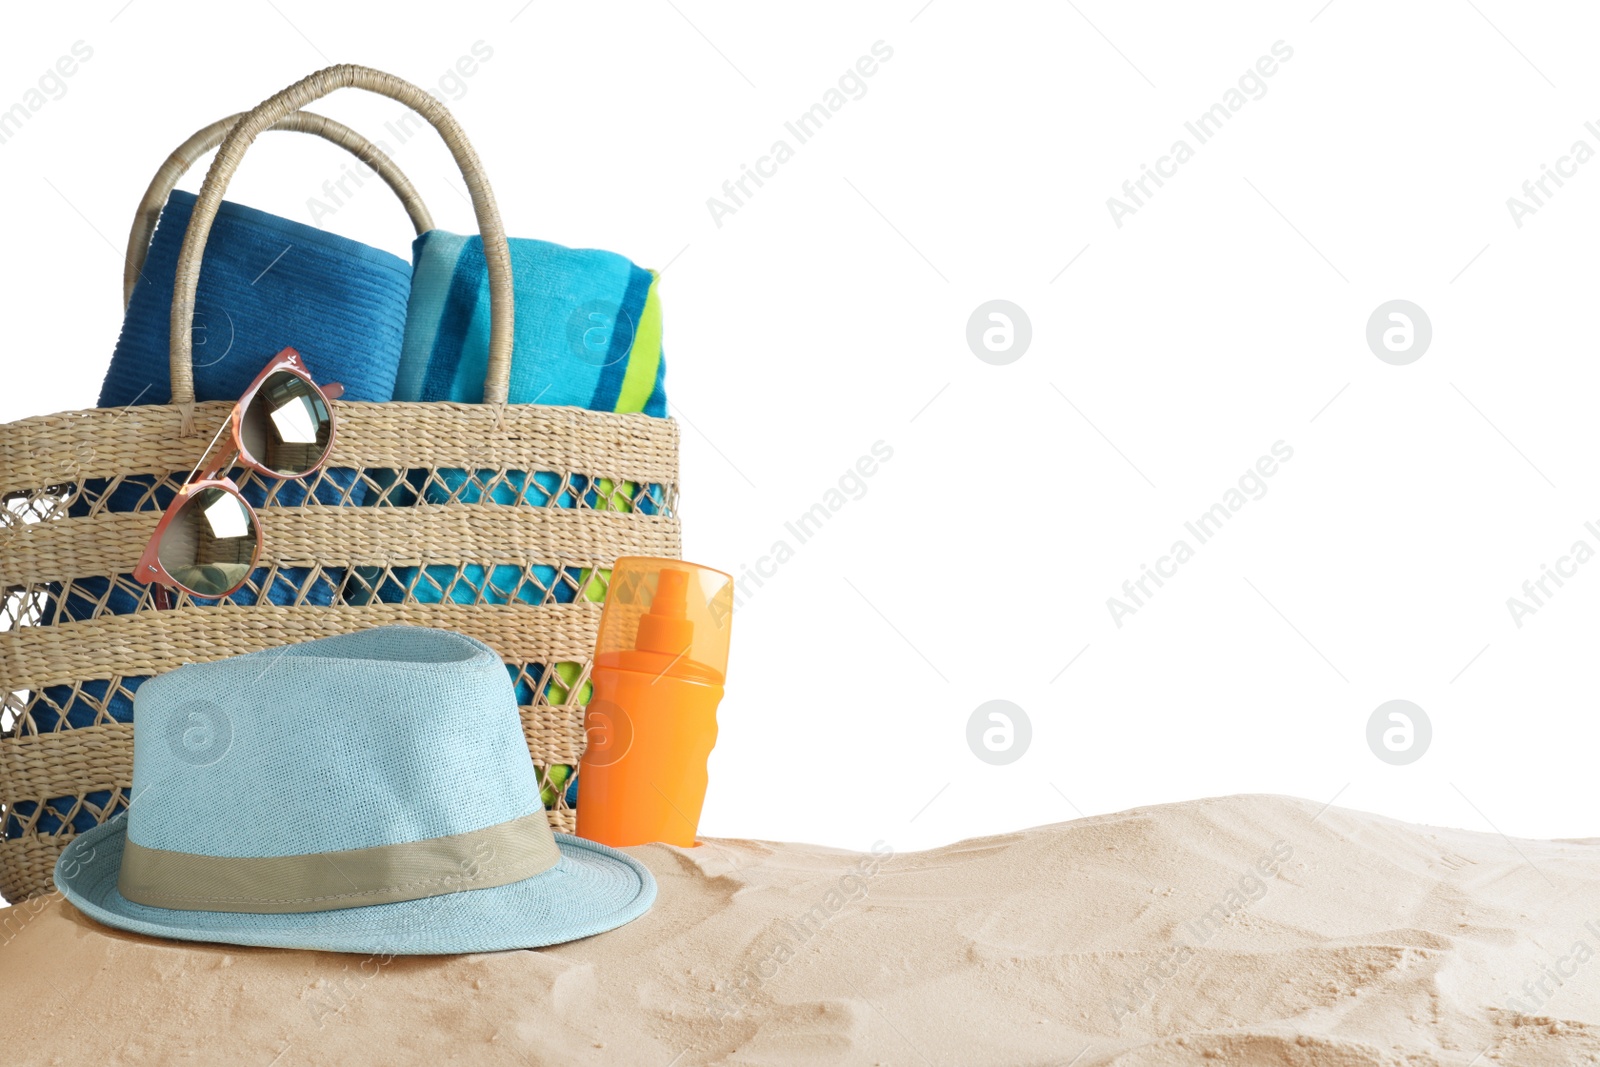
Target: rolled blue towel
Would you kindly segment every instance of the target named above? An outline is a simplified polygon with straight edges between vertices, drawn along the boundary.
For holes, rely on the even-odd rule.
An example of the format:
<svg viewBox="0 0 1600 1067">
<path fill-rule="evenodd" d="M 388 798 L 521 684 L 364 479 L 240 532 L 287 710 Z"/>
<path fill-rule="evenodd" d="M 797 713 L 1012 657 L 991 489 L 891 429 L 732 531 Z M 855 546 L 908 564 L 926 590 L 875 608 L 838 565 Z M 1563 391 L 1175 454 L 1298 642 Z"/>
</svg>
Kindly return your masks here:
<svg viewBox="0 0 1600 1067">
<path fill-rule="evenodd" d="M 300 350 L 318 382 L 343 382 L 346 401 L 392 400 L 404 341 L 412 272 L 410 264 L 391 253 L 266 212 L 224 201 L 215 218 L 204 258 L 195 311 L 194 380 L 197 400 L 236 400 L 273 355 L 288 345 Z M 197 197 L 181 189 L 170 194 L 124 320 L 123 331 L 101 390 L 100 407 L 170 402 L 169 319 L 179 254 Z"/>
<path fill-rule="evenodd" d="M 342 382 L 347 401 L 390 401 L 401 360 L 412 272 L 405 260 L 367 245 L 255 209 L 223 201 L 208 239 L 197 295 L 193 363 L 196 400 L 237 400 L 272 356 L 288 345 L 300 350 L 318 383 Z M 101 408 L 170 402 L 169 319 L 179 254 L 196 200 L 195 194 L 174 190 L 163 210 L 100 395 Z M 33 712 L 40 731 L 93 725 L 104 712 L 117 721 L 132 721 L 132 697 L 94 680 L 76 694 L 67 686 L 48 687 Z M 267 588 L 268 569 L 260 568 L 231 602 L 329 605 L 337 602 L 344 574 L 328 570 L 306 591 L 310 570 L 284 568 Z M 68 589 L 55 586 L 47 615 L 69 621 L 134 611 L 139 597 L 103 577 L 83 576 Z M 108 495 L 104 511 L 162 510 L 174 494 L 167 488 L 151 492 L 153 478 L 129 478 Z M 321 480 L 315 494 L 321 503 L 362 503 L 366 490 L 353 471 L 334 471 Z M 59 831 L 73 801 L 50 800 L 37 828 L 44 834 Z M 108 490 L 105 480 L 88 480 L 70 514 L 82 516 Z M 278 488 L 273 504 L 291 506 L 305 501 L 305 489 L 292 481 Z M 253 506 L 263 506 L 266 490 L 250 485 L 243 490 Z M 71 819 L 75 829 L 86 830 L 98 820 L 84 811 Z M 105 792 L 88 797 L 89 804 L 105 806 L 113 797 Z M 19 836 L 21 825 L 8 818 L 5 835 Z M 17 805 L 17 816 L 32 816 L 32 802 Z M 126 678 L 126 690 L 135 690 L 143 678 Z M 208 439 L 195 440 L 196 462 Z"/>
</svg>

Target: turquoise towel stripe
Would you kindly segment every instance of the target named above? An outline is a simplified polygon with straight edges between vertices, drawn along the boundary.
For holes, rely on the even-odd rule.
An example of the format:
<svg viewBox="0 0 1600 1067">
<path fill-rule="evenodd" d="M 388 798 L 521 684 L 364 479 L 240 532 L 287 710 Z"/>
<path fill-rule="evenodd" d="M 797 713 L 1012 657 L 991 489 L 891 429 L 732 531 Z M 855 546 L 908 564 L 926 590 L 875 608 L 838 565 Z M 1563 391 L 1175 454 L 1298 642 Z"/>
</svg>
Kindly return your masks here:
<svg viewBox="0 0 1600 1067">
<path fill-rule="evenodd" d="M 643 410 L 644 414 L 654 417 L 661 418 L 667 417 L 667 401 L 664 381 L 666 369 L 666 363 L 664 355 L 659 362 L 656 376 L 652 392 Z"/>
<path fill-rule="evenodd" d="M 422 397 L 427 400 L 448 399 L 467 402 L 482 402 L 482 382 L 479 374 L 475 389 L 471 383 L 462 381 L 462 371 L 472 369 L 463 365 L 477 360 L 464 360 L 464 350 L 471 331 L 470 324 L 479 305 L 479 294 L 487 288 L 486 264 L 482 257 L 458 254 L 453 260 L 453 273 L 448 292 L 441 309 L 440 321 L 452 324 L 452 328 L 440 331 L 431 352 L 424 380 Z M 462 241 L 461 252 L 465 251 L 466 241 Z"/>
<path fill-rule="evenodd" d="M 428 236 L 436 254 L 418 258 L 412 285 L 411 308 L 406 330 L 400 368 L 395 387 L 395 401 L 414 402 L 422 399 L 424 377 L 432 363 L 432 356 L 440 337 L 446 314 L 446 300 L 435 294 L 448 294 L 467 238 L 441 231 L 434 231 Z"/>
<path fill-rule="evenodd" d="M 601 370 L 598 382 L 588 407 L 597 411 L 616 411 L 635 338 L 637 325 L 642 319 L 650 287 L 655 279 L 649 271 L 632 265 L 628 282 L 619 311 L 613 321 L 610 342 L 605 365 Z M 622 324 L 627 324 L 627 329 L 617 328 Z"/>
</svg>

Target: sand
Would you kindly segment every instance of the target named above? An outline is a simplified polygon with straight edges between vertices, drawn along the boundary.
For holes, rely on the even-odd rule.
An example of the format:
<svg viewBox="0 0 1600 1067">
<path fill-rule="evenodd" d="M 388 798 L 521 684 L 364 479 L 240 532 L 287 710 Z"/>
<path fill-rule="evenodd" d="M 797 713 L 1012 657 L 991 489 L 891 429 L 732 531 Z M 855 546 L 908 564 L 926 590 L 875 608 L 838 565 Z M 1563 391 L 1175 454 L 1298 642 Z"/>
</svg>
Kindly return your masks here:
<svg viewBox="0 0 1600 1067">
<path fill-rule="evenodd" d="M 1236 797 L 1133 810 L 907 854 L 856 854 L 814 846 L 714 839 L 691 851 L 656 845 L 631 850 L 657 874 L 661 898 L 651 914 L 620 931 L 553 949 L 455 957 L 394 959 L 175 943 L 105 930 L 53 895 L 0 913 L 0 1002 L 7 1006 L 0 1060 L 8 1064 L 621 1064 L 672 1067 L 700 1064 L 1231 1065 L 1535 1067 L 1600 1063 L 1600 841 L 1540 842 L 1416 826 L 1285 797 Z"/>
</svg>

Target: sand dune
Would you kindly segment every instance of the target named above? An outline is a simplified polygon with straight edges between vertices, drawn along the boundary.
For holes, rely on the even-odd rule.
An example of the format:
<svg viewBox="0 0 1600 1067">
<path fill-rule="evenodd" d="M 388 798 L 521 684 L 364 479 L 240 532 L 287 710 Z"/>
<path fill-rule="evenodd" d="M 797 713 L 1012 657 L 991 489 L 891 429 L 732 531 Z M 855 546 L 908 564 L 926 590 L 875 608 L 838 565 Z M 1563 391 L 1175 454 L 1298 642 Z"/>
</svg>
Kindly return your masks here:
<svg viewBox="0 0 1600 1067">
<path fill-rule="evenodd" d="M 858 854 L 812 846 L 715 839 L 692 851 L 657 845 L 631 850 L 658 875 L 661 899 L 648 917 L 608 935 L 547 950 L 445 958 L 379 958 L 182 944 L 105 931 L 54 896 L 0 912 L 0 999 L 9 1009 L 2 1061 L 31 1064 L 500 1064 L 1015 1064 L 1087 1067 L 1393 1067 L 1600 1064 L 1600 842 L 1536 842 L 1421 827 L 1284 797 L 1237 797 L 1134 810 L 907 854 Z"/>
</svg>

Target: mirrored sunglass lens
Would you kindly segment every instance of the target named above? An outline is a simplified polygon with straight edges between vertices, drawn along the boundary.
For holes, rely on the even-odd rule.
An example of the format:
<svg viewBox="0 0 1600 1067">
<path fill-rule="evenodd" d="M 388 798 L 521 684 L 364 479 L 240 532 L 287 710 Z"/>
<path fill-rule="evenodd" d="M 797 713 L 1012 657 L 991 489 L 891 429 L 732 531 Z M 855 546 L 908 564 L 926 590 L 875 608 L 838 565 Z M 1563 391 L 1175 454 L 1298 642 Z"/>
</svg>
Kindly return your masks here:
<svg viewBox="0 0 1600 1067">
<path fill-rule="evenodd" d="M 241 441 L 250 456 L 265 467 L 285 476 L 302 476 L 314 470 L 326 456 L 332 437 L 332 415 L 321 395 L 304 378 L 279 370 L 265 381 L 244 412 L 241 428 Z"/>
<path fill-rule="evenodd" d="M 204 597 L 221 596 L 241 584 L 250 572 L 259 542 L 259 531 L 248 508 L 236 495 L 220 489 L 207 487 L 185 501 L 163 534 L 158 551 L 161 563 L 174 580 L 194 594 Z"/>
</svg>

